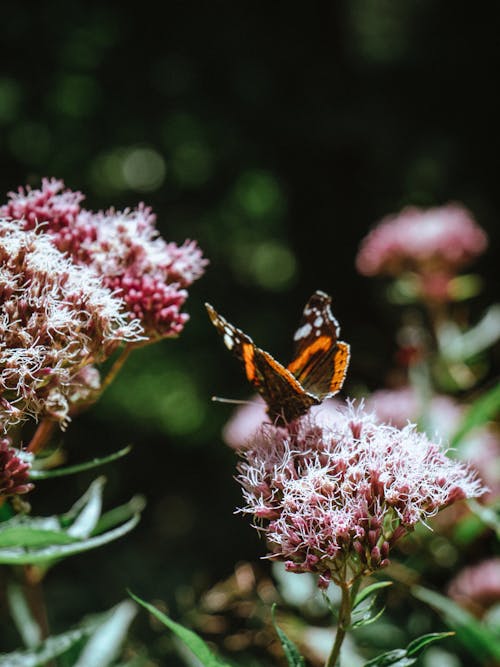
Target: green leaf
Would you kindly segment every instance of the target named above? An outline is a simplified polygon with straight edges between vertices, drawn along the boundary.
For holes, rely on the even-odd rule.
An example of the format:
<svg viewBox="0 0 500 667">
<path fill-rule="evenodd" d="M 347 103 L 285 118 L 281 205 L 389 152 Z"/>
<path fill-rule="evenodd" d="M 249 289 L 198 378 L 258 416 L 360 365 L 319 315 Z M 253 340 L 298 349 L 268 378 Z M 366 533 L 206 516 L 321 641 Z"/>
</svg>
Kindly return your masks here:
<svg viewBox="0 0 500 667">
<path fill-rule="evenodd" d="M 420 652 L 427 646 L 431 643 L 456 635 L 454 632 L 443 632 L 441 633 L 430 633 L 422 636 L 414 640 L 407 645 L 406 650 L 408 656 L 416 655 Z"/>
<path fill-rule="evenodd" d="M 352 623 L 352 627 L 353 629 L 366 626 L 375 622 L 382 616 L 385 610 L 385 606 L 381 608 L 378 612 L 372 615 L 371 610 L 371 605 L 366 614 L 364 614 L 362 618 Z"/>
<path fill-rule="evenodd" d="M 104 622 L 94 631 L 80 655 L 78 660 L 73 667 L 108 667 L 118 656 L 122 645 L 124 641 L 129 627 L 137 612 L 136 606 L 131 602 L 127 600 L 115 607 Z"/>
<path fill-rule="evenodd" d="M 77 541 L 76 538 L 60 530 L 44 530 L 26 522 L 25 525 L 14 525 L 10 526 L 4 530 L 0 529 L 0 548 L 11 547 L 21 547 L 25 548 L 42 547 L 57 544 L 68 544 Z"/>
<path fill-rule="evenodd" d="M 105 477 L 100 477 L 93 482 L 85 495 L 86 499 L 85 504 L 81 507 L 79 512 L 72 524 L 67 530 L 67 534 L 77 538 L 84 539 L 89 537 L 97 524 L 102 510 L 102 498 L 105 481 Z"/>
<path fill-rule="evenodd" d="M 469 507 L 476 517 L 478 517 L 482 523 L 490 528 L 495 532 L 498 539 L 500 540 L 500 504 L 498 501 L 494 504 L 488 506 L 482 505 L 475 500 L 469 499 L 467 503 Z"/>
<path fill-rule="evenodd" d="M 134 528 L 139 519 L 139 512 L 144 508 L 144 501 L 134 498 L 128 503 L 101 517 L 103 487 L 106 479 L 102 477 L 95 480 L 69 511 L 60 516 L 44 517 L 31 517 L 24 515 L 18 515 L 0 524 L 0 563 L 11 564 L 36 564 L 48 567 L 59 559 L 103 545 L 125 534 Z"/>
<path fill-rule="evenodd" d="M 451 447 L 457 446 L 468 433 L 474 428 L 480 426 L 493 419 L 500 411 L 500 382 L 497 385 L 474 402 L 468 410 L 464 418 L 460 427 L 451 440 Z"/>
<path fill-rule="evenodd" d="M 117 460 L 125 456 L 130 452 L 132 448 L 130 445 L 120 450 L 105 457 L 99 458 L 95 458 L 90 461 L 63 468 L 59 468 L 52 470 L 40 470 L 32 469 L 30 472 L 30 479 L 35 480 L 41 480 L 70 475 L 98 467 Z"/>
<path fill-rule="evenodd" d="M 497 637 L 488 627 L 483 625 L 474 617 L 455 603 L 450 599 L 435 592 L 419 586 L 414 586 L 411 590 L 412 594 L 417 598 L 428 604 L 439 612 L 445 621 L 456 633 L 457 639 L 475 656 L 478 661 L 500 661 L 500 644 Z"/>
<path fill-rule="evenodd" d="M 90 628 L 84 627 L 68 631 L 62 634 L 48 638 L 41 644 L 38 647 L 24 651 L 18 651 L 7 654 L 0 654 L 0 667 L 45 667 L 48 661 L 60 656 L 90 634 Z"/>
<path fill-rule="evenodd" d="M 357 594 L 353 603 L 353 609 L 360 605 L 363 601 L 372 595 L 377 591 L 381 589 L 392 585 L 393 581 L 380 581 L 367 586 L 364 588 Z"/>
<path fill-rule="evenodd" d="M 80 514 L 84 510 L 88 503 L 95 501 L 95 498 L 101 494 L 106 480 L 104 476 L 100 476 L 93 481 L 87 490 L 73 505 L 68 511 L 59 517 L 60 522 L 63 527 L 68 527 L 72 525 Z"/>
<path fill-rule="evenodd" d="M 0 563 L 5 564 L 14 564 L 18 565 L 27 564 L 47 564 L 55 560 L 81 553 L 108 543 L 124 535 L 129 532 L 136 526 L 140 519 L 140 515 L 138 514 L 124 524 L 103 534 L 96 536 L 70 544 L 55 545 L 37 549 L 12 548 L 8 549 L 0 549 Z"/>
<path fill-rule="evenodd" d="M 294 644 L 277 624 L 275 616 L 276 605 L 274 604 L 271 611 L 273 624 L 283 648 L 285 656 L 287 659 L 289 667 L 305 667 L 305 661 Z"/>
<path fill-rule="evenodd" d="M 134 495 L 130 501 L 104 513 L 99 519 L 91 535 L 97 535 L 124 522 L 133 516 L 143 511 L 146 505 L 145 497 L 140 495 Z"/>
<path fill-rule="evenodd" d="M 6 654 L 0 654 L 0 667 L 47 667 L 47 662 L 59 657 L 62 661 L 66 660 L 63 656 L 69 652 L 80 651 L 80 646 L 90 639 L 80 656 L 84 656 L 87 649 L 98 635 L 101 628 L 107 627 L 109 642 L 115 641 L 118 634 L 123 634 L 124 626 L 129 624 L 132 614 L 128 607 L 131 603 L 127 601 L 106 612 L 84 619 L 77 628 L 70 630 L 59 635 L 49 637 L 40 644 L 30 649 Z M 97 661 L 92 663 L 82 663 L 88 665 L 106 667 L 111 663 L 103 662 L 98 658 L 105 653 L 96 653 Z M 76 667 L 75 663 L 71 660 L 71 665 Z M 120 632 L 115 631 L 120 627 Z"/>
<path fill-rule="evenodd" d="M 129 591 L 129 595 L 139 604 L 147 610 L 164 625 L 172 631 L 192 652 L 202 663 L 206 667 L 229 667 L 229 664 L 223 661 L 212 653 L 206 644 L 197 634 L 190 630 L 175 622 L 152 605 L 139 598 Z"/>
<path fill-rule="evenodd" d="M 407 654 L 406 649 L 396 649 L 384 653 L 372 659 L 365 663 L 364 667 L 385 667 L 390 665 L 394 665 L 402 659 L 406 658 Z"/>
<path fill-rule="evenodd" d="M 32 648 L 38 645 L 42 639 L 42 633 L 40 628 L 33 616 L 30 608 L 27 602 L 22 586 L 13 581 L 9 581 L 7 585 L 7 597 L 10 613 L 18 631 L 20 634 L 24 643 L 27 648 Z"/>
</svg>

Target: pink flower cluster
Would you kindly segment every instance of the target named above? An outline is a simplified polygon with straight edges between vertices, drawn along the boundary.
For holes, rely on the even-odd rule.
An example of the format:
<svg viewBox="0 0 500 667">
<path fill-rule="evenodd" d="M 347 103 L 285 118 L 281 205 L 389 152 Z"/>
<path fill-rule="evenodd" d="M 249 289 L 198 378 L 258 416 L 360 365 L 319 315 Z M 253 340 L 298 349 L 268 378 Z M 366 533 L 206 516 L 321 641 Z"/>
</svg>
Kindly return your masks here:
<svg viewBox="0 0 500 667">
<path fill-rule="evenodd" d="M 327 587 L 330 580 L 341 581 L 346 566 L 354 577 L 387 565 L 390 549 L 398 539 L 441 509 L 463 498 L 480 496 L 485 490 L 475 474 L 462 463 L 448 459 L 443 450 L 409 425 L 401 429 L 380 422 L 362 409 L 350 406 L 348 410 L 331 413 L 327 420 L 308 414 L 285 428 L 265 424 L 254 436 L 251 445 L 242 452 L 238 480 L 242 486 L 246 505 L 241 511 L 253 515 L 267 539 L 271 558 L 284 560 L 288 571 L 317 573 L 319 587 Z"/>
<path fill-rule="evenodd" d="M 420 209 L 416 207 L 407 207 L 398 214 L 384 218 L 363 240 L 356 260 L 357 267 L 360 273 L 369 276 L 380 274 L 398 275 L 405 270 L 428 273 L 432 272 L 434 280 L 439 282 L 440 271 L 444 275 L 455 271 L 483 252 L 487 245 L 487 236 L 475 221 L 469 211 L 460 204 L 454 203 L 441 207 L 426 209 Z"/>
<path fill-rule="evenodd" d="M 92 385 L 98 385 L 98 377 L 86 378 L 84 369 L 109 357 L 121 343 L 142 340 L 142 328 L 139 320 L 130 320 L 124 309 L 122 300 L 101 284 L 101 280 L 89 267 L 76 265 L 55 247 L 48 236 L 35 230 L 24 231 L 15 219 L 0 219 L 0 420 L 5 430 L 14 424 L 30 417 L 36 419 L 47 415 L 63 424 L 69 419 L 70 403 L 88 395 Z"/>
<path fill-rule="evenodd" d="M 11 447 L 11 441 L 7 437 L 0 440 L 0 498 L 12 495 L 17 495 L 26 493 L 33 488 L 33 484 L 29 482 L 29 474 L 30 464 L 19 457 L 19 452 L 15 449 Z"/>
<path fill-rule="evenodd" d="M 65 189 L 63 181 L 43 179 L 41 189 L 19 188 L 18 193 L 10 193 L 8 203 L 0 208 L 0 215 L 20 221 L 21 227 L 50 237 L 56 248 L 70 257 L 74 263 L 88 267 L 100 277 L 103 285 L 119 294 L 125 303 L 130 319 L 139 319 L 147 337 L 152 339 L 179 334 L 189 316 L 180 311 L 187 297 L 186 287 L 202 275 L 207 262 L 195 242 L 187 241 L 181 246 L 165 242 L 159 235 L 155 225 L 156 219 L 150 208 L 140 205 L 134 210 L 94 212 L 81 208 L 83 194 Z"/>
</svg>

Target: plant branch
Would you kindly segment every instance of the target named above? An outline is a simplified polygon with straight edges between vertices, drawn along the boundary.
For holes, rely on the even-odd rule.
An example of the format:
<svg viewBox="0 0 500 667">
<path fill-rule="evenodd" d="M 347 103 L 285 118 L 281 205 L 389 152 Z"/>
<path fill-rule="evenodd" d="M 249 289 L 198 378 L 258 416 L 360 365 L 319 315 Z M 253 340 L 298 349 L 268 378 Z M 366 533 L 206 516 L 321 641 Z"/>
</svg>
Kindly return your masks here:
<svg viewBox="0 0 500 667">
<path fill-rule="evenodd" d="M 28 447 L 28 451 L 34 454 L 38 453 L 46 446 L 54 431 L 57 423 L 51 419 L 46 417 L 39 424 L 32 438 Z"/>
</svg>

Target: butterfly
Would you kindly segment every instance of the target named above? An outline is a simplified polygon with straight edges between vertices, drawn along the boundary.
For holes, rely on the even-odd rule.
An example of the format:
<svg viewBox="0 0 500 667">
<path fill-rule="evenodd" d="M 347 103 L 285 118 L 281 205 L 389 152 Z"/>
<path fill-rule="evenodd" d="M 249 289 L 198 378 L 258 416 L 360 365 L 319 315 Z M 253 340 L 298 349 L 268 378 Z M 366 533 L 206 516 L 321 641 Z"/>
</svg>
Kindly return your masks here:
<svg viewBox="0 0 500 667">
<path fill-rule="evenodd" d="M 211 321 L 223 339 L 226 346 L 243 364 L 246 377 L 255 390 L 259 392 L 267 404 L 268 413 L 274 421 L 288 423 L 303 415 L 314 405 L 318 405 L 325 399 L 333 396 L 338 393 L 342 386 L 346 375 L 350 357 L 350 349 L 348 344 L 338 340 L 340 328 L 330 309 L 331 297 L 321 291 L 316 291 L 309 299 L 304 309 L 302 319 L 294 335 L 295 346 L 293 360 L 286 368 L 264 350 L 256 346 L 250 336 L 234 326 L 223 317 L 209 304 L 205 304 Z"/>
</svg>

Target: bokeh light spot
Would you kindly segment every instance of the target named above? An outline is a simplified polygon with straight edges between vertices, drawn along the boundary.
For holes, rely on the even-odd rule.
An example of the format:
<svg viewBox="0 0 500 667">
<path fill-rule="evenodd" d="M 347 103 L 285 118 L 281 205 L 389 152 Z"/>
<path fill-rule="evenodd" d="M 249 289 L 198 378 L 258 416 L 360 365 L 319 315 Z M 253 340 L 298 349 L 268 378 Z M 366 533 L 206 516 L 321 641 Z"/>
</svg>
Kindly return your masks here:
<svg viewBox="0 0 500 667">
<path fill-rule="evenodd" d="M 166 165 L 162 156 L 155 150 L 151 148 L 134 148 L 129 151 L 123 162 L 122 168 L 124 181 L 131 188 L 137 191 L 144 192 L 148 192 L 158 189 L 164 181 L 166 172 Z"/>
<path fill-rule="evenodd" d="M 270 289 L 281 290 L 289 286 L 296 274 L 297 265 L 296 260 L 291 250 L 282 244 L 272 241 L 268 241 L 258 245 L 255 251 L 251 262 L 256 281 L 262 286 Z"/>
<path fill-rule="evenodd" d="M 270 290 L 281 291 L 289 287 L 297 276 L 297 263 L 293 252 L 284 243 L 274 240 L 266 240 L 259 243 L 245 243 L 235 244 L 232 249 L 231 260 L 233 271 L 245 282 L 249 282 Z"/>
<path fill-rule="evenodd" d="M 271 173 L 261 170 L 249 170 L 241 175 L 236 185 L 235 194 L 238 201 L 245 212 L 251 217 L 259 218 L 272 215 L 278 216 L 284 212 L 285 208 L 285 199 L 275 178 Z"/>
</svg>

